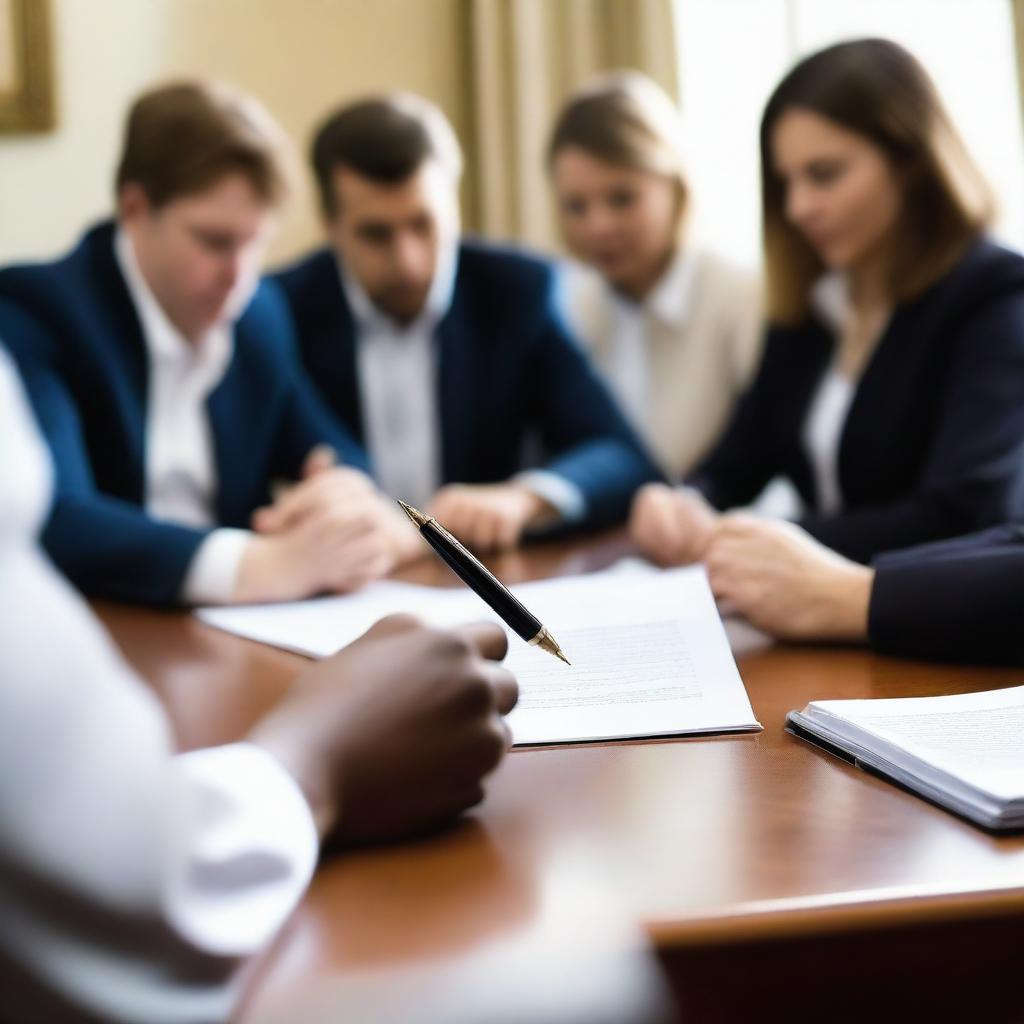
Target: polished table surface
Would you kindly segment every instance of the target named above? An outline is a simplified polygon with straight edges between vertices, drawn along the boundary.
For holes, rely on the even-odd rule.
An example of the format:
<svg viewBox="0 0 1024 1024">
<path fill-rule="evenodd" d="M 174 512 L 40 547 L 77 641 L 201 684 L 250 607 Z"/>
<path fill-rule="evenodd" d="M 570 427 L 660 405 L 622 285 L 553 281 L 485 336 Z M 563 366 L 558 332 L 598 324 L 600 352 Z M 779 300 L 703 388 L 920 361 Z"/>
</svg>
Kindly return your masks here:
<svg viewBox="0 0 1024 1024">
<path fill-rule="evenodd" d="M 1024 682 L 1021 670 L 939 665 L 885 658 L 863 650 L 768 645 L 739 630 L 732 633 L 738 664 L 763 733 L 513 751 L 490 781 L 487 800 L 469 819 L 431 839 L 326 858 L 294 920 L 260 968 L 246 1012 L 271 998 L 346 971 L 430 962 L 464 953 L 529 923 L 558 889 L 583 871 L 593 873 L 666 957 L 769 948 L 765 944 L 805 942 L 907 929 L 956 925 L 970 928 L 971 948 L 1000 926 L 1024 920 L 1024 837 L 995 837 L 784 732 L 784 715 L 814 699 L 913 696 L 992 688 Z M 164 699 L 183 749 L 237 739 L 277 699 L 303 664 L 302 658 L 221 633 L 185 615 L 100 605 L 99 612 L 125 653 Z M 592 571 L 630 552 L 621 535 L 609 534 L 567 542 L 537 545 L 492 561 L 507 582 Z M 447 569 L 428 559 L 401 573 L 402 579 L 445 585 Z"/>
</svg>

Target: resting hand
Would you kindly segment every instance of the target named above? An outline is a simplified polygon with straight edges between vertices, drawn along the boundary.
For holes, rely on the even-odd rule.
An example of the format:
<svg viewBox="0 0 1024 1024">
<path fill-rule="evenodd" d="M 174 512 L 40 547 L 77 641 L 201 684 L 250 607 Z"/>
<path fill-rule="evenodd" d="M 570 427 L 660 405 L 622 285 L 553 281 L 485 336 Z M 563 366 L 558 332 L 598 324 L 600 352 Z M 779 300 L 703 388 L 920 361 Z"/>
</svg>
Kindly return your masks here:
<svg viewBox="0 0 1024 1024">
<path fill-rule="evenodd" d="M 546 501 L 525 487 L 516 484 L 482 485 L 455 484 L 444 487 L 437 494 L 428 509 L 429 514 L 468 547 L 484 553 L 514 547 L 519 541 L 525 529 L 555 518 L 557 513 Z"/>
<path fill-rule="evenodd" d="M 780 639 L 805 640 L 864 641 L 867 636 L 869 602 L 875 571 L 848 560 L 820 544 L 795 524 L 738 514 L 721 517 L 706 554 L 707 573 L 716 598 L 728 603 L 758 628 Z"/>
<path fill-rule="evenodd" d="M 483 798 L 483 778 L 498 764 L 511 742 L 504 717 L 516 703 L 517 689 L 512 673 L 498 663 L 507 651 L 507 637 L 501 628 L 490 623 L 450 630 L 429 629 L 408 616 L 390 616 L 337 654 L 305 669 L 282 702 L 251 732 L 249 739 L 273 753 L 298 782 L 313 810 L 321 833 L 348 843 L 388 840 L 443 825 Z"/>
<path fill-rule="evenodd" d="M 686 564 L 698 561 L 703 557 L 720 514 L 696 491 L 675 489 L 663 484 L 649 484 L 639 490 L 633 502 L 629 524 L 630 537 L 644 554 L 661 565 L 673 565 Z"/>
<path fill-rule="evenodd" d="M 282 493 L 272 505 L 256 510 L 252 519 L 253 530 L 265 535 L 283 534 L 311 520 L 327 517 L 344 533 L 349 521 L 370 519 L 386 537 L 396 565 L 418 556 L 424 551 L 415 530 L 395 503 L 380 493 L 370 478 L 359 470 L 327 464 L 312 470 L 306 478 Z M 308 460 L 304 472 L 310 470 L 312 461 L 317 454 L 316 448 Z"/>
</svg>

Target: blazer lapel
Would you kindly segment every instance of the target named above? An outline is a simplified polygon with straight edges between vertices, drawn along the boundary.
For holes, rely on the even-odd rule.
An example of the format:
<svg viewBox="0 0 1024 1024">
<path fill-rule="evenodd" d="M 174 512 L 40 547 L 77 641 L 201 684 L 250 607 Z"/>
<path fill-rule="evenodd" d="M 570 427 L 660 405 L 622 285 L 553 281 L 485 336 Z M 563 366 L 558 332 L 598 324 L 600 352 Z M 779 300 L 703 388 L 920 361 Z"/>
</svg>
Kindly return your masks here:
<svg viewBox="0 0 1024 1024">
<path fill-rule="evenodd" d="M 269 499 L 267 475 L 271 470 L 267 457 L 272 439 L 262 435 L 266 428 L 264 402 L 266 388 L 253 377 L 246 356 L 247 347 L 258 346 L 249 317 L 245 314 L 234 326 L 232 357 L 223 377 L 207 397 L 206 405 L 209 417 L 217 476 L 216 503 L 219 521 L 225 525 L 248 527 L 251 509 Z"/>
<path fill-rule="evenodd" d="M 129 476 L 130 487 L 141 503 L 145 500 L 145 465 L 149 359 L 140 319 L 114 253 L 114 224 L 107 222 L 93 230 L 87 237 L 87 246 L 92 255 L 92 270 L 105 324 L 98 325 L 102 342 L 111 349 L 110 370 L 127 429 L 126 433 L 131 457 L 125 471 Z"/>
<path fill-rule="evenodd" d="M 312 293 L 315 297 L 314 329 L 317 337 L 307 354 L 306 364 L 316 384 L 357 441 L 365 447 L 365 436 L 357 364 L 357 327 L 353 313 L 343 290 L 338 266 L 332 253 L 326 253 L 327 257 L 318 269 L 317 280 Z"/>
</svg>

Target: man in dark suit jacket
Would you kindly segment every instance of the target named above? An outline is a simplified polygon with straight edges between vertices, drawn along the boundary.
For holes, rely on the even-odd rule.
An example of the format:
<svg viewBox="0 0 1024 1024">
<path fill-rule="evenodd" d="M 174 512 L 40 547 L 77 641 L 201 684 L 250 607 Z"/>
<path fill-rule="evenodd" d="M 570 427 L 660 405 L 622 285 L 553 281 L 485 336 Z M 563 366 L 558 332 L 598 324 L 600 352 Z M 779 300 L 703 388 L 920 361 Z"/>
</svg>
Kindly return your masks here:
<svg viewBox="0 0 1024 1024">
<path fill-rule="evenodd" d="M 325 399 L 368 453 L 370 467 L 382 489 L 416 505 L 424 504 L 465 540 L 482 550 L 514 544 L 524 531 L 573 522 L 610 523 L 623 519 L 635 488 L 658 475 L 607 392 L 556 313 L 554 269 L 546 262 L 511 250 L 459 240 L 457 187 L 462 162 L 455 136 L 440 111 L 415 96 L 395 95 L 351 104 L 329 117 L 315 139 L 313 158 L 330 245 L 277 276 L 296 320 L 303 361 Z M 541 468 L 524 473 L 524 446 L 532 436 L 538 436 L 545 457 Z"/>
<path fill-rule="evenodd" d="M 185 83 L 155 90 L 139 99 L 130 114 L 118 178 L 118 220 L 92 229 L 69 255 L 53 263 L 8 268 L 0 272 L 0 337 L 16 357 L 56 466 L 56 497 L 43 542 L 64 573 L 89 594 L 154 604 L 285 599 L 359 585 L 414 551 L 415 535 L 365 477 L 362 452 L 317 397 L 298 360 L 290 317 L 275 285 L 257 283 L 257 268 L 285 188 L 278 129 L 251 100 L 222 88 Z M 316 488 L 312 499 L 283 523 L 251 519 L 270 502 L 274 481 L 302 479 Z"/>
<path fill-rule="evenodd" d="M 772 635 L 791 640 L 867 642 L 883 653 L 956 661 L 1024 665 L 1024 526 L 1006 525 L 956 539 L 932 543 L 879 555 L 869 567 L 850 561 L 828 549 L 796 525 L 738 514 L 721 519 L 707 555 L 708 576 L 720 601 Z"/>
</svg>

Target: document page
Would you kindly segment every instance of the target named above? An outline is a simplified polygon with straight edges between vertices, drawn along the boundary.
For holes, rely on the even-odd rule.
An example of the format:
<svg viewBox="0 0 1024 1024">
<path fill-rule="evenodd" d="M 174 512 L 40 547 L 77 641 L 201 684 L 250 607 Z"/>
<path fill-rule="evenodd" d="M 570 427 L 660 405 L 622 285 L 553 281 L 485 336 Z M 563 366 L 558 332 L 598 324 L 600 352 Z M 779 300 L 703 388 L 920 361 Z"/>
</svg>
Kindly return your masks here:
<svg viewBox="0 0 1024 1024">
<path fill-rule="evenodd" d="M 597 573 L 526 584 L 510 589 L 553 633 L 573 665 L 568 666 L 510 633 L 507 663 L 520 681 L 520 704 L 508 717 L 516 745 L 759 729 L 738 672 L 703 570 L 698 567 L 668 570 L 636 567 L 635 563 Z M 407 611 L 434 625 L 447 626 L 469 621 L 498 620 L 489 607 L 467 588 L 444 589 L 383 581 L 351 595 L 276 605 L 199 609 L 201 620 L 238 635 L 313 656 L 327 656 L 356 638 L 382 616 Z"/>
<path fill-rule="evenodd" d="M 899 748 L 923 763 L 1005 799 L 1024 796 L 1024 686 L 998 690 L 927 698 L 815 702 L 810 707 L 814 713 L 824 712 L 877 737 L 889 747 Z"/>
</svg>

